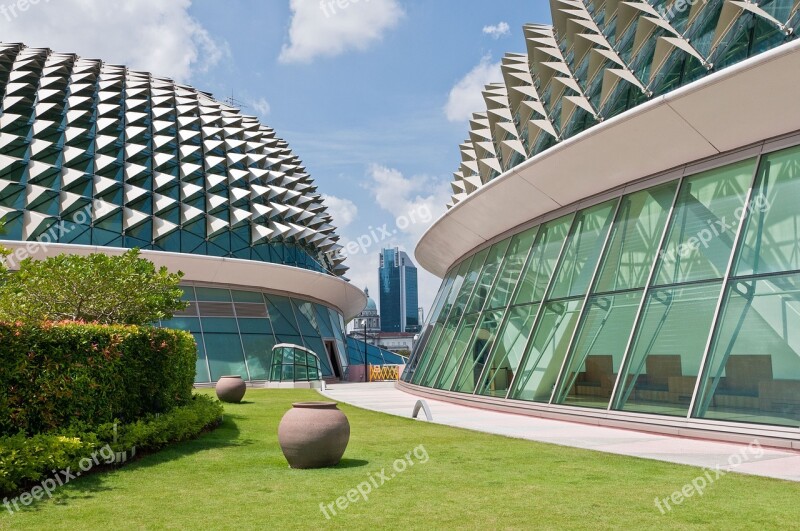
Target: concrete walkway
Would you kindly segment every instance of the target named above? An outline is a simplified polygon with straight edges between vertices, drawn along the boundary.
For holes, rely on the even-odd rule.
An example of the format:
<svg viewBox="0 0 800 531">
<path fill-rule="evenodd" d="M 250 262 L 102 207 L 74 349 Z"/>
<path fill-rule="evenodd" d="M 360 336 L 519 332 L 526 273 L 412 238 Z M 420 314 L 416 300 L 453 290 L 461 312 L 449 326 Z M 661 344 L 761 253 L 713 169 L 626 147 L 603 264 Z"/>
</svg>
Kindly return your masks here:
<svg viewBox="0 0 800 531">
<path fill-rule="evenodd" d="M 731 443 L 691 439 L 576 423 L 495 412 L 427 399 L 435 423 L 542 442 L 664 461 L 713 469 L 719 468 L 744 473 L 800 482 L 800 453 L 790 451 Z M 367 409 L 410 418 L 414 405 L 419 397 L 398 390 L 393 382 L 379 383 L 342 383 L 330 385 L 323 394 L 331 399 Z M 426 418 L 421 411 L 418 417 Z"/>
</svg>

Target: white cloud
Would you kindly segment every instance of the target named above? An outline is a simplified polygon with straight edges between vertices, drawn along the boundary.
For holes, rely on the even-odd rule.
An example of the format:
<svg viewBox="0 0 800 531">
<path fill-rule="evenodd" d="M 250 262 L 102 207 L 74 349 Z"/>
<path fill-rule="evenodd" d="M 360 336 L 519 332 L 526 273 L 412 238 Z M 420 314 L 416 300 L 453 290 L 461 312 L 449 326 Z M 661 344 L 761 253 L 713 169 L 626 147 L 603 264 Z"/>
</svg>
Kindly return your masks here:
<svg viewBox="0 0 800 531">
<path fill-rule="evenodd" d="M 284 45 L 279 57 L 280 61 L 286 63 L 307 63 L 318 57 L 339 55 L 350 50 L 366 50 L 370 44 L 381 40 L 385 32 L 398 24 L 404 13 L 397 0 L 291 0 L 292 19 L 289 30 L 289 43 Z"/>
<path fill-rule="evenodd" d="M 469 120 L 473 113 L 483 111 L 486 107 L 482 94 L 485 85 L 494 82 L 502 81 L 501 62 L 493 63 L 488 55 L 483 57 L 478 65 L 477 65 L 451 89 L 444 111 L 448 120 L 452 122 L 457 122 Z"/>
<path fill-rule="evenodd" d="M 329 195 L 323 195 L 322 199 L 333 219 L 334 224 L 341 230 L 351 224 L 357 216 L 358 212 L 358 208 L 353 201 Z"/>
<path fill-rule="evenodd" d="M 254 100 L 250 100 L 247 102 L 248 106 L 252 108 L 256 113 L 259 117 L 264 118 L 270 113 L 271 107 L 264 97 Z"/>
<path fill-rule="evenodd" d="M 490 36 L 495 39 L 499 39 L 501 37 L 510 35 L 510 28 L 509 24 L 503 21 L 495 25 L 489 25 L 484 27 L 482 31 L 485 34 Z"/>
<path fill-rule="evenodd" d="M 123 64 L 135 69 L 149 71 L 158 76 L 171 77 L 180 82 L 188 82 L 194 72 L 202 72 L 213 66 L 229 53 L 227 44 L 214 40 L 205 28 L 187 13 L 192 0 L 127 0 L 123 2 L 111 2 L 107 0 L 67 0 L 49 1 L 40 0 L 39 4 L 30 2 L 24 12 L 10 10 L 19 3 L 13 2 L 0 9 L 0 34 L 5 42 L 23 42 L 31 46 L 50 48 L 58 52 L 75 53 L 88 58 L 100 58 L 110 63 Z"/>
<path fill-rule="evenodd" d="M 394 216 L 398 233 L 410 236 L 411 250 L 420 236 L 426 231 L 429 226 L 445 212 L 446 204 L 450 198 L 450 187 L 446 181 L 425 175 L 406 177 L 398 170 L 373 163 L 368 172 L 370 179 L 366 187 L 371 191 L 376 202 L 381 208 Z"/>
</svg>

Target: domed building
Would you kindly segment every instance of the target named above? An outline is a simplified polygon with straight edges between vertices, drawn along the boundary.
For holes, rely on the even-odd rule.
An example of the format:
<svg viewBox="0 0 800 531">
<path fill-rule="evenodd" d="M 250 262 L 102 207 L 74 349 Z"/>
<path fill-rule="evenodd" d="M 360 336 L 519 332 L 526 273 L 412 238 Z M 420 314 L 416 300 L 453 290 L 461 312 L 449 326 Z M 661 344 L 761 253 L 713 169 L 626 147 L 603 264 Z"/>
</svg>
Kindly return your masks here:
<svg viewBox="0 0 800 531">
<path fill-rule="evenodd" d="M 447 211 L 423 236 L 415 252 L 418 264 L 444 279 L 400 386 L 409 392 L 488 409 L 687 435 L 800 447 L 800 255 L 800 105 L 796 104 L 800 75 L 800 1 L 550 0 L 553 25 L 525 24 L 521 53 L 508 53 L 501 62 L 502 78 L 484 88 L 485 109 L 472 115 Z"/>
<path fill-rule="evenodd" d="M 309 348 L 320 357 L 324 377 L 343 378 L 355 352 L 348 351 L 344 324 L 363 310 L 367 296 L 341 276 L 346 271 L 333 221 L 305 166 L 275 131 L 206 93 L 165 78 L 92 59 L 19 44 L 0 44 L 0 219 L 4 225 L 3 245 L 12 248 L 11 267 L 26 257 L 42 258 L 63 253 L 89 254 L 96 251 L 115 255 L 136 247 L 154 264 L 185 273 L 183 288 L 188 309 L 160 325 L 188 330 L 195 335 L 199 347 L 196 382 L 211 383 L 223 375 L 239 374 L 248 381 L 266 380 L 272 345 L 291 342 Z"/>
<path fill-rule="evenodd" d="M 380 332 L 380 318 L 376 302 L 369 296 L 369 289 L 365 287 L 364 292 L 367 298 L 366 306 L 362 312 L 358 314 L 354 320 L 354 335 L 359 333 L 363 340 L 365 329 L 368 338 L 373 340 Z"/>
</svg>

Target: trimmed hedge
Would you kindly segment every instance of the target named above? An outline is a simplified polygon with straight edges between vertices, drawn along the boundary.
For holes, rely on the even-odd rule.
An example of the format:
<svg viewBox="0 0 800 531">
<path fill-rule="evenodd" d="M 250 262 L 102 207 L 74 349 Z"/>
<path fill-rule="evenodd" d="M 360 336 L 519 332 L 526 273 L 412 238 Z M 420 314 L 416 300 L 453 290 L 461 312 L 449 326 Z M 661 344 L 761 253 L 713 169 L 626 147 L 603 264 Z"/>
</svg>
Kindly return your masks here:
<svg viewBox="0 0 800 531">
<path fill-rule="evenodd" d="M 77 470 L 80 461 L 107 445 L 116 452 L 128 452 L 135 447 L 137 456 L 160 449 L 169 444 L 194 438 L 207 428 L 214 426 L 220 421 L 223 411 L 221 403 L 207 396 L 197 395 L 185 405 L 177 407 L 163 415 L 150 415 L 131 424 L 117 426 L 115 443 L 114 423 L 107 423 L 85 431 L 76 427 L 54 434 L 39 434 L 29 438 L 22 434 L 0 438 L 0 495 L 12 495 L 26 486 L 54 475 L 53 470 L 58 471 L 70 469 Z"/>
<path fill-rule="evenodd" d="M 191 400 L 196 364 L 196 343 L 189 332 L 146 327 L 68 323 L 22 324 L 0 324 L 0 436 L 22 433 L 28 436 L 55 431 L 77 423 L 95 426 L 116 421 L 129 423 L 149 414 L 166 412 Z"/>
</svg>

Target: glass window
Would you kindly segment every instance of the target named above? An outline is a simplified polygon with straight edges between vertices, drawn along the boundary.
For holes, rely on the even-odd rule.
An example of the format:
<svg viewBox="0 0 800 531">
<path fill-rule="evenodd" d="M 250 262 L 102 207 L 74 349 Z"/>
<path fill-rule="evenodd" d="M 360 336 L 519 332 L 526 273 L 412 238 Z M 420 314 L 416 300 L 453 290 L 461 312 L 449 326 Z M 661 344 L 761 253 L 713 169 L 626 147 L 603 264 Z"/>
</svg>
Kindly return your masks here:
<svg viewBox="0 0 800 531">
<path fill-rule="evenodd" d="M 494 348 L 484 371 L 482 380 L 476 389 L 476 393 L 488 396 L 505 397 L 524 353 L 526 345 L 530 336 L 537 313 L 540 304 L 531 304 L 510 309 L 509 314 L 498 335 L 498 339 L 493 346 Z"/>
<path fill-rule="evenodd" d="M 195 289 L 197 300 L 207 302 L 231 302 L 231 294 L 229 290 L 225 289 L 206 288 L 200 287 L 196 287 Z"/>
<path fill-rule="evenodd" d="M 800 197 L 800 146 L 766 156 L 762 160 L 750 205 L 748 209 L 748 219 L 735 271 L 737 276 L 800 270 L 800 209 L 798 209 L 798 197 Z"/>
<path fill-rule="evenodd" d="M 188 301 L 190 302 L 195 300 L 195 295 L 193 286 L 180 286 L 180 288 L 183 292 L 181 299 L 183 301 Z"/>
<path fill-rule="evenodd" d="M 488 248 L 481 251 L 474 256 L 469 267 L 458 295 L 455 300 L 454 305 L 448 318 L 449 320 L 458 319 L 462 316 L 465 311 L 472 296 L 476 284 L 485 261 L 490 249 Z"/>
<path fill-rule="evenodd" d="M 271 353 L 272 347 L 276 344 L 274 338 L 270 335 L 242 334 L 241 339 L 244 349 L 245 355 L 252 380 L 268 380 Z"/>
<path fill-rule="evenodd" d="M 426 368 L 424 377 L 421 378 L 420 385 L 425 386 L 432 387 L 441 368 L 445 357 L 451 346 L 457 329 L 458 321 L 450 321 L 445 324 L 438 344 L 431 348 L 430 360 Z"/>
<path fill-rule="evenodd" d="M 488 311 L 484 313 L 468 347 L 464 350 L 465 356 L 458 376 L 453 387 L 454 391 L 469 393 L 473 393 L 484 369 L 488 355 L 491 351 L 497 336 L 498 330 L 503 318 L 504 310 L 499 311 Z M 449 389 L 448 385 L 443 389 Z"/>
<path fill-rule="evenodd" d="M 800 426 L 800 275 L 770 276 L 759 280 L 733 280 L 728 285 L 725 304 L 713 343 L 706 371 L 705 382 L 701 389 L 697 404 L 697 416 L 710 419 L 792 426 Z"/>
<path fill-rule="evenodd" d="M 208 317 L 206 318 L 202 318 L 202 325 L 204 333 L 234 333 L 238 334 L 239 330 L 236 318 L 214 318 Z"/>
<path fill-rule="evenodd" d="M 439 323 L 444 323 L 447 319 L 453 306 L 458 296 L 472 261 L 471 259 L 465 259 L 458 268 L 458 271 L 452 284 L 451 290 L 445 299 L 440 313 L 436 321 Z"/>
<path fill-rule="evenodd" d="M 648 295 L 629 358 L 621 380 L 621 390 L 615 399 L 617 409 L 668 415 L 686 416 L 711 328 L 714 313 L 721 289 L 721 282 L 703 284 L 652 290 Z"/>
<path fill-rule="evenodd" d="M 305 336 L 304 338 L 306 347 L 315 354 L 316 354 L 319 359 L 322 372 L 324 376 L 334 376 L 326 350 L 322 341 L 319 337 L 313 337 Z"/>
<path fill-rule="evenodd" d="M 301 334 L 304 336 L 320 336 L 318 325 L 317 325 L 312 303 L 291 299 L 290 300 L 294 310 L 294 314 L 300 327 Z"/>
<path fill-rule="evenodd" d="M 493 245 L 491 248 L 476 285 L 474 289 L 474 294 L 467 310 L 467 313 L 478 312 L 482 310 L 486 302 L 499 268 L 510 242 L 509 238 Z"/>
<path fill-rule="evenodd" d="M 439 376 L 436 380 L 435 387 L 442 389 L 449 389 L 452 380 L 459 366 L 459 363 L 467 349 L 470 339 L 473 335 L 478 318 L 478 314 L 472 314 L 467 316 L 463 319 L 453 342 L 449 346 L 450 348 L 446 356 Z"/>
<path fill-rule="evenodd" d="M 330 325 L 330 318 L 326 307 L 318 304 L 314 304 L 314 309 L 316 313 L 316 322 L 319 326 L 321 337 L 328 338 L 332 338 L 336 337 Z"/>
<path fill-rule="evenodd" d="M 755 158 L 721 168 L 709 171 L 687 179 L 682 184 L 665 246 L 660 256 L 660 261 L 654 284 L 664 285 L 710 279 L 718 279 L 724 277 L 734 243 L 740 216 L 742 212 L 746 194 L 751 184 L 755 169 Z"/>
<path fill-rule="evenodd" d="M 195 383 L 201 383 L 210 382 L 211 380 L 208 367 L 202 335 L 198 333 L 193 333 L 197 346 L 198 354 L 196 362 L 196 368 Z"/>
<path fill-rule="evenodd" d="M 267 302 L 268 310 L 273 328 L 276 335 L 299 335 L 299 330 L 289 298 L 273 295 L 265 296 Z M 292 341 L 284 341 L 291 343 Z"/>
<path fill-rule="evenodd" d="M 567 350 L 578 320 L 583 302 L 583 298 L 566 301 L 551 302 L 546 304 L 541 317 L 537 323 L 533 338 L 529 346 L 512 393 L 512 398 L 542 402 L 549 402 Z"/>
<path fill-rule="evenodd" d="M 256 303 L 263 304 L 264 302 L 262 294 L 260 292 L 242 291 L 237 291 L 235 290 L 231 292 L 234 302 L 251 303 Z"/>
<path fill-rule="evenodd" d="M 421 344 L 415 348 L 422 349 L 418 356 L 418 364 L 410 378 L 411 383 L 419 383 L 421 378 L 424 374 L 431 360 L 433 352 L 435 352 L 436 347 L 445 327 L 444 324 L 436 323 L 433 328 L 426 342 Z"/>
<path fill-rule="evenodd" d="M 490 297 L 488 308 L 492 309 L 506 307 L 510 300 L 522 270 L 529 254 L 539 227 L 533 227 L 511 238 L 510 244 Z"/>
<path fill-rule="evenodd" d="M 598 293 L 618 291 L 645 287 L 648 277 L 656 256 L 658 248 L 677 188 L 677 181 L 625 196 L 621 202 L 597 279 L 594 292 Z"/>
<path fill-rule="evenodd" d="M 200 321 L 197 317 L 174 317 L 173 319 L 161 321 L 161 327 L 166 328 L 190 331 L 191 332 L 201 332 Z"/>
<path fill-rule="evenodd" d="M 556 403 L 607 409 L 624 355 L 643 293 L 641 290 L 614 295 L 600 295 L 590 298 L 587 304 L 587 309 L 580 325 L 555 399 Z"/>
<path fill-rule="evenodd" d="M 253 318 L 239 318 L 237 322 L 241 333 L 246 334 L 246 333 L 267 335 L 271 337 L 273 336 L 272 328 L 269 319 Z"/>
<path fill-rule="evenodd" d="M 559 265 L 554 284 L 548 299 L 556 299 L 572 297 L 585 294 L 588 289 L 613 217 L 615 208 L 618 201 L 613 200 L 578 212 L 573 223 L 570 236 Z"/>
<path fill-rule="evenodd" d="M 445 278 L 438 292 L 430 313 L 428 317 L 428 322 L 433 323 L 437 321 L 448 297 L 456 276 L 457 270 L 452 270 Z"/>
<path fill-rule="evenodd" d="M 211 333 L 205 332 L 204 337 L 211 373 L 212 380 L 217 381 L 221 376 L 232 375 L 238 375 L 247 380 L 248 376 L 244 359 L 241 340 L 239 334 L 227 333 Z"/>
<path fill-rule="evenodd" d="M 520 280 L 519 290 L 514 299 L 513 305 L 523 304 L 541 301 L 544 296 L 551 276 L 556 266 L 560 252 L 562 248 L 573 219 L 574 213 L 549 222 L 541 226 L 537 234 L 532 251 Z"/>
</svg>

